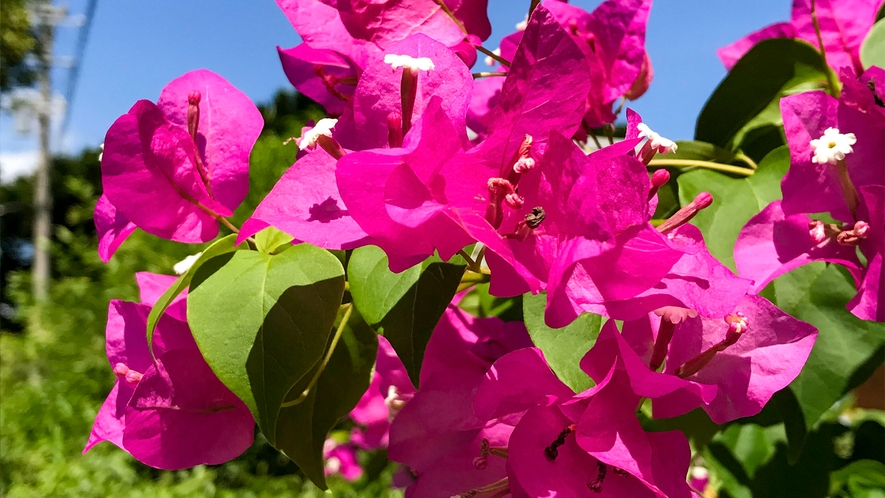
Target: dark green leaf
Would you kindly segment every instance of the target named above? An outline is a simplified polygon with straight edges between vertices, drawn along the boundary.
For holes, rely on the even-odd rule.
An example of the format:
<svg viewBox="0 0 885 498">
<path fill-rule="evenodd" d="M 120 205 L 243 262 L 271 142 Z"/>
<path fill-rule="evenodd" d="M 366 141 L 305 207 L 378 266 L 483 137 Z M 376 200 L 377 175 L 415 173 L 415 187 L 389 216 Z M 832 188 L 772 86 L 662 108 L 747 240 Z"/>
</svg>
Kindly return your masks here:
<svg viewBox="0 0 885 498">
<path fill-rule="evenodd" d="M 219 378 L 250 407 L 260 427 L 270 442 L 275 443 L 276 420 L 282 401 L 290 390 L 321 358 L 334 322 L 344 290 L 344 272 L 339 260 L 325 250 L 306 244 L 300 244 L 277 255 L 270 255 L 254 251 L 238 251 L 222 266 L 213 272 L 199 269 L 193 279 L 188 300 L 188 320 L 194 336 L 207 362 Z"/>
<path fill-rule="evenodd" d="M 296 463 L 317 486 L 326 490 L 322 450 L 328 433 L 345 416 L 352 410 L 369 386 L 377 351 L 377 335 L 354 310 L 326 367 L 304 401 L 296 405 L 281 408 L 277 422 L 277 438 L 275 446 Z M 298 398 L 316 372 L 317 366 L 292 388 L 286 400 Z"/>
<path fill-rule="evenodd" d="M 790 386 L 801 408 L 806 429 L 810 429 L 827 410 L 849 390 L 862 383 L 883 360 L 883 346 L 885 342 L 885 324 L 859 320 L 845 309 L 845 305 L 856 293 L 850 277 L 837 266 L 819 262 L 799 268 L 775 280 L 772 285 L 776 304 L 788 313 L 799 319 L 813 324 L 820 332 L 807 363 L 798 377 Z"/>
<path fill-rule="evenodd" d="M 595 343 L 604 321 L 604 317 L 584 312 L 573 322 L 564 328 L 556 329 L 548 327 L 544 320 L 546 293 L 534 295 L 523 296 L 523 309 L 526 327 L 534 344 L 541 349 L 550 367 L 561 381 L 577 392 L 581 392 L 595 385 L 592 379 L 580 369 L 579 362 Z"/>
<path fill-rule="evenodd" d="M 860 58 L 864 68 L 868 69 L 873 66 L 885 67 L 885 20 L 878 20 L 867 35 L 860 48 Z"/>
<path fill-rule="evenodd" d="M 174 299 L 190 284 L 193 277 L 199 268 L 207 261 L 217 256 L 232 252 L 238 249 L 235 243 L 237 234 L 230 234 L 216 241 L 206 248 L 189 269 L 182 275 L 176 281 L 157 301 L 150 312 L 147 322 L 147 327 L 146 331 L 148 344 L 152 345 L 152 337 L 157 323 L 160 318 Z"/>
<path fill-rule="evenodd" d="M 413 383 L 417 386 L 425 349 L 433 330 L 456 292 L 465 269 L 464 265 L 443 262 L 435 256 L 422 263 L 395 275 L 388 268 L 388 259 L 383 250 L 374 246 L 367 246 L 354 250 L 348 264 L 348 279 L 354 302 L 366 321 L 389 341 L 403 362 Z"/>
<path fill-rule="evenodd" d="M 739 60 L 706 103 L 698 119 L 694 138 L 731 150 L 737 150 L 745 137 L 750 131 L 770 125 L 780 126 L 782 122 L 779 107 L 779 99 L 785 95 L 825 87 L 827 68 L 816 49 L 807 43 L 791 39 L 778 38 L 761 41 Z"/>
<path fill-rule="evenodd" d="M 706 191 L 713 195 L 714 201 L 712 205 L 698 214 L 691 222 L 702 230 L 709 251 L 718 259 L 733 270 L 735 269 L 733 254 L 734 245 L 741 230 L 750 218 L 759 212 L 771 202 L 781 198 L 780 181 L 789 167 L 790 160 L 788 147 L 784 146 L 769 153 L 752 176 L 745 178 L 733 178 L 711 170 L 697 170 L 682 174 L 678 179 L 680 202 L 684 205 L 692 201 L 699 192 Z"/>
</svg>

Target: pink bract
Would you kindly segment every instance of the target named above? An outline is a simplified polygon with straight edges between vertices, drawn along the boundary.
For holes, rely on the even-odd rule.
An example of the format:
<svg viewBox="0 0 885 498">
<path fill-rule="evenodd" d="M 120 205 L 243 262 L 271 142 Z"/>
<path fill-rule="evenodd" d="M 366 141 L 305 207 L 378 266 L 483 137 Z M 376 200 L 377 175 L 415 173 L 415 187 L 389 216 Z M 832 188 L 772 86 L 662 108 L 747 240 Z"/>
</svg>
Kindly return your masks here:
<svg viewBox="0 0 885 498">
<path fill-rule="evenodd" d="M 153 350 L 156 360 L 151 357 L 145 335 L 146 320 L 150 311 L 150 305 L 112 300 L 109 306 L 107 330 L 107 353 L 110 364 L 118 378 L 114 387 L 98 413 L 84 453 L 100 442 L 107 440 L 130 453 L 141 462 L 157 468 L 173 470 L 204 464 L 219 464 L 237 457 L 252 444 L 255 423 L 248 408 L 217 379 L 201 355 L 186 323 L 166 313 L 158 321 L 153 338 Z M 225 438 L 217 437 L 223 431 Z"/>
<path fill-rule="evenodd" d="M 103 201 L 96 208 L 96 224 L 103 242 L 101 254 L 107 260 L 131 228 L 131 224 L 160 237 L 182 242 L 197 243 L 213 239 L 218 233 L 217 216 L 230 216 L 246 195 L 248 188 L 248 157 L 263 125 L 260 113 L 246 96 L 221 77 L 209 71 L 197 70 L 179 77 L 164 88 L 157 104 L 144 100 L 138 102 L 112 125 L 106 136 L 102 167 Z"/>
<path fill-rule="evenodd" d="M 791 38 L 805 41 L 816 47 L 820 47 L 812 16 L 812 5 L 814 5 L 820 28 L 821 36 L 829 65 L 837 70 L 843 67 L 851 67 L 859 71 L 863 69 L 859 56 L 859 49 L 862 41 L 874 23 L 881 0 L 793 0 L 792 19 L 788 22 L 775 23 L 751 34 L 740 40 L 718 50 L 718 55 L 727 69 L 731 69 L 737 61 L 759 41 L 772 38 Z"/>
</svg>

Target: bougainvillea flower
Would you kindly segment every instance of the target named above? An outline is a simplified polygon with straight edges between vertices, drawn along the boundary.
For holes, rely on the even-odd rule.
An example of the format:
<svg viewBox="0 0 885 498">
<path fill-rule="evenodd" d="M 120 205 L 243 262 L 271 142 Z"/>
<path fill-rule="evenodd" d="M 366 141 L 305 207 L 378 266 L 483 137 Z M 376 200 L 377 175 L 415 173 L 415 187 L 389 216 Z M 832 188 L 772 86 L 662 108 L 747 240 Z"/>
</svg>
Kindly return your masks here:
<svg viewBox="0 0 885 498">
<path fill-rule="evenodd" d="M 523 323 L 504 322 L 497 318 L 475 318 L 451 304 L 434 331 L 427 346 L 420 376 L 420 390 L 405 404 L 391 425 L 389 453 L 391 460 L 405 464 L 417 478 L 408 492 L 421 497 L 433 491 L 433 495 L 448 496 L 479 486 L 488 484 L 505 476 L 504 462 L 500 459 L 490 459 L 482 470 L 474 466 L 474 459 L 479 456 L 481 443 L 485 438 L 493 445 L 505 444 L 513 425 L 505 423 L 487 424 L 474 415 L 473 402 L 476 389 L 495 360 L 511 351 L 532 345 Z"/>
<path fill-rule="evenodd" d="M 655 284 L 631 297 L 623 299 L 607 299 L 598 286 L 586 284 L 589 276 L 593 283 L 607 280 L 596 278 L 586 269 L 594 265 L 594 258 L 576 266 L 564 290 L 574 312 L 591 312 L 618 319 L 634 319 L 655 309 L 667 306 L 678 306 L 692 309 L 708 316 L 724 315 L 740 300 L 750 287 L 751 281 L 737 276 L 717 260 L 706 250 L 700 230 L 691 225 L 684 225 L 667 234 L 666 240 L 668 249 L 682 252 L 677 260 Z M 548 320 L 561 320 L 572 313 L 557 307 L 562 295 L 554 293 L 548 308 Z M 646 273 L 647 278 L 657 274 Z M 597 260 L 606 260 L 604 255 Z"/>
<path fill-rule="evenodd" d="M 574 493 L 578 490 L 601 492 L 606 496 L 691 496 L 683 477 L 690 461 L 687 439 L 679 432 L 646 434 L 634 414 L 640 397 L 632 391 L 626 369 L 616 350 L 604 343 L 606 336 L 618 333 L 611 322 L 600 337 L 604 342 L 581 364 L 598 382 L 595 387 L 576 395 L 553 375 L 539 350 L 532 348 L 521 349 L 503 356 L 495 363 L 477 392 L 475 405 L 477 415 L 492 421 L 507 420 L 517 422 L 506 449 L 509 486 L 514 495 L 541 496 Z M 665 445 L 670 445 L 667 452 L 662 451 Z"/>
<path fill-rule="evenodd" d="M 446 260 L 473 241 L 459 225 L 439 211 L 439 187 L 430 192 L 420 180 L 431 175 L 450 157 L 462 149 L 463 141 L 441 108 L 441 99 L 435 97 L 401 148 L 374 149 L 348 154 L 341 159 L 335 172 L 340 193 L 353 218 L 388 256 L 391 271 L 401 271 L 428 257 L 438 250 L 441 258 Z M 395 212 L 384 201 L 397 193 L 401 204 L 394 206 Z M 423 223 L 410 226 L 406 215 L 420 216 Z M 394 221 L 390 214 L 404 213 L 400 221 Z"/>
<path fill-rule="evenodd" d="M 304 43 L 292 49 L 278 49 L 283 67 L 291 83 L 300 91 L 325 106 L 329 113 L 335 115 L 341 114 L 362 72 L 370 63 L 394 45 L 416 34 L 423 34 L 452 49 L 468 67 L 476 60 L 475 46 L 490 35 L 491 28 L 487 15 L 487 0 L 448 0 L 446 3 L 467 32 L 467 36 L 434 0 L 329 2 L 317 0 L 276 0 L 278 4 L 301 37 Z"/>
<path fill-rule="evenodd" d="M 292 236 L 298 241 L 307 242 L 326 249 L 351 249 L 365 245 L 371 240 L 353 218 L 341 198 L 335 180 L 336 159 L 324 150 L 318 148 L 303 155 L 288 169 L 258 206 L 249 220 L 244 223 L 238 235 L 238 243 L 270 225 Z"/>
<path fill-rule="evenodd" d="M 772 24 L 718 50 L 717 54 L 727 69 L 731 69 L 737 61 L 757 43 L 763 40 L 773 38 L 791 38 L 805 41 L 818 48 L 820 44 L 814 24 L 812 6 L 814 7 L 827 60 L 830 66 L 837 70 L 845 66 L 852 67 L 859 71 L 863 70 L 859 55 L 859 49 L 862 41 L 874 23 L 881 0 L 793 0 L 791 21 Z"/>
<path fill-rule="evenodd" d="M 346 149 L 363 150 L 389 146 L 390 127 L 388 120 L 391 113 L 399 113 L 402 117 L 403 128 L 402 135 L 408 134 L 410 124 L 418 121 L 432 97 L 437 96 L 442 102 L 442 108 L 456 126 L 456 133 L 460 136 L 469 102 L 473 79 L 468 68 L 443 44 L 423 34 L 415 34 L 393 45 L 368 64 L 354 93 L 353 106 L 353 122 L 359 132 L 354 144 L 343 138 L 342 143 Z M 390 61 L 404 60 L 403 55 L 414 61 L 425 61 L 433 66 L 413 73 L 403 69 Z M 416 88 L 403 88 L 410 76 L 414 76 Z M 412 113 L 406 113 L 403 108 L 404 104 L 411 107 Z"/>
<path fill-rule="evenodd" d="M 491 224 L 486 219 L 490 214 L 495 221 L 501 217 L 504 203 L 518 202 L 520 197 L 513 192 L 514 180 L 520 175 L 513 168 L 529 169 L 534 165 L 533 150 L 544 147 L 550 130 L 558 130 L 570 137 L 578 128 L 584 109 L 584 97 L 591 83 L 581 53 L 569 36 L 544 7 L 538 7 L 533 14 L 514 58 L 492 118 L 495 125 L 488 138 L 472 150 L 455 154 L 439 169 L 398 169 L 387 183 L 412 187 L 386 190 L 387 211 L 396 222 L 413 227 L 425 225 L 442 212 L 465 229 L 475 238 L 486 237 L 491 250 L 506 252 L 507 248 L 495 230 L 500 221 Z"/>
<path fill-rule="evenodd" d="M 250 152 L 263 126 L 261 115 L 248 97 L 218 75 L 207 70 L 197 70 L 179 77 L 164 88 L 157 104 L 144 100 L 138 102 L 112 125 L 106 136 L 102 164 L 102 181 L 105 200 L 114 207 L 113 218 L 106 203 L 99 204 L 96 216 L 100 234 L 109 234 L 103 228 L 111 218 L 115 242 L 126 229 L 120 227 L 123 218 L 145 231 L 161 237 L 182 242 L 197 243 L 210 240 L 218 234 L 218 217 L 229 216 L 245 197 L 248 189 L 248 161 Z"/>
<path fill-rule="evenodd" d="M 594 76 L 594 84 L 587 96 L 588 110 L 584 124 L 590 129 L 614 122 L 616 117 L 612 111 L 612 103 L 625 96 L 636 100 L 649 86 L 653 73 L 650 60 L 645 49 L 646 26 L 652 2 L 648 0 L 607 0 L 598 6 L 592 13 L 560 1 L 544 2 L 553 15 L 569 32 L 585 55 L 587 63 Z"/>
<path fill-rule="evenodd" d="M 788 385 L 799 373 L 809 355 L 817 336 L 817 330 L 811 325 L 791 317 L 762 297 L 747 294 L 727 316 L 707 317 L 691 313 L 653 313 L 642 319 L 625 323 L 623 334 L 600 335 L 599 341 L 613 341 L 609 347 L 616 345 L 627 369 L 632 387 L 636 393 L 653 399 L 653 413 L 656 418 L 676 417 L 701 406 L 718 424 L 759 413 L 774 393 Z M 662 372 L 655 372 L 666 359 Z"/>
<path fill-rule="evenodd" d="M 351 431 L 351 442 L 364 449 L 374 449 L 388 447 L 390 423 L 406 402 L 412 398 L 416 390 L 410 380 L 403 364 L 387 340 L 382 336 L 378 336 L 379 348 L 376 359 L 376 367 L 371 384 L 349 415 L 357 426 Z"/>
<path fill-rule="evenodd" d="M 283 69 L 292 85 L 300 92 L 323 106 L 330 115 L 336 116 L 341 115 L 351 99 L 362 68 L 345 55 L 333 50 L 313 48 L 303 43 L 290 49 L 277 48 Z"/>
<path fill-rule="evenodd" d="M 568 324 L 582 312 L 589 311 L 623 319 L 639 316 L 661 306 L 678 304 L 715 313 L 728 311 L 745 292 L 750 282 L 738 278 L 706 252 L 700 233 L 692 227 L 679 225 L 689 218 L 674 216 L 678 220 L 655 229 L 650 223 L 650 203 L 659 184 L 652 185 L 643 162 L 627 155 L 641 139 L 635 138 L 588 155 L 564 136 L 553 133 L 538 165 L 522 174 L 518 184 L 523 206 L 507 208 L 494 235 L 482 232 L 478 238 L 500 257 L 518 269 L 531 290 L 548 289 L 547 323 L 556 328 Z M 493 292 L 499 290 L 496 260 L 491 259 Z"/>
<path fill-rule="evenodd" d="M 565 428 L 575 424 L 574 420 L 566 416 L 558 406 L 532 408 L 526 412 L 512 433 L 509 442 L 508 461 L 509 489 L 513 496 L 553 496 L 596 497 L 688 497 L 693 496 L 689 488 L 678 481 L 687 470 L 691 451 L 685 436 L 677 432 L 647 433 L 652 475 L 655 480 L 670 484 L 670 488 L 662 484 L 653 488 L 619 467 L 611 466 L 596 458 L 580 446 L 577 437 L 568 435 L 556 449 L 556 457 L 551 460 L 546 451 L 554 441 L 558 441 Z M 631 413 L 625 415 L 635 419 L 635 415 Z"/>
<path fill-rule="evenodd" d="M 775 202 L 750 220 L 742 231 L 735 248 L 735 260 L 742 276 L 755 280 L 756 291 L 781 274 L 813 261 L 827 261 L 845 265 L 856 281 L 859 293 L 848 305 L 849 310 L 861 319 L 885 321 L 885 303 L 879 293 L 884 281 L 880 264 L 883 245 L 883 198 L 881 193 L 885 185 L 885 108 L 881 105 L 885 89 L 874 82 L 885 77 L 885 71 L 874 67 L 858 79 L 849 68 L 841 72 L 846 92 L 837 100 L 822 92 L 808 92 L 782 99 L 781 105 L 791 157 L 790 169 L 782 181 L 783 201 Z M 814 219 L 814 213 L 828 212 L 841 223 L 831 223 Z M 864 255 L 868 264 L 862 265 L 857 255 L 858 248 Z"/>
<path fill-rule="evenodd" d="M 470 129 L 477 134 L 480 139 L 484 139 L 488 134 L 488 130 L 493 126 L 492 112 L 499 100 L 505 79 L 500 77 L 478 78 L 474 83 L 467 115 L 467 124 Z M 501 41 L 497 54 L 506 61 L 512 61 L 523 36 L 524 31 L 518 31 L 504 37 Z M 494 72 L 507 72 L 509 67 L 498 63 L 494 68 Z"/>
<path fill-rule="evenodd" d="M 137 272 L 135 276 L 139 291 L 139 299 L 141 303 L 153 307 L 159 299 L 173 284 L 178 278 L 174 276 L 157 274 L 149 272 Z M 181 321 L 186 322 L 186 297 L 189 290 L 185 289 L 169 303 L 165 313 Z"/>
<path fill-rule="evenodd" d="M 101 195 L 98 200 L 94 212 L 94 221 L 99 241 L 98 246 L 98 252 L 100 257 L 103 262 L 108 262 L 122 242 L 137 228 L 135 224 L 131 223 L 127 218 L 114 207 L 105 195 Z"/>
<path fill-rule="evenodd" d="M 323 452 L 323 456 L 325 460 L 324 470 L 325 476 L 335 475 L 339 475 L 346 480 L 350 481 L 354 481 L 363 476 L 363 470 L 359 463 L 357 453 L 357 449 L 353 444 L 343 443 L 339 443 L 329 437 L 324 443 Z"/>
<path fill-rule="evenodd" d="M 817 242 L 809 236 L 809 224 L 811 220 L 807 215 L 797 214 L 786 216 L 783 212 L 780 201 L 775 201 L 764 208 L 761 212 L 750 219 L 742 229 L 735 245 L 734 254 L 739 274 L 755 280 L 751 292 L 758 293 L 770 282 L 779 276 L 806 264 L 816 261 L 824 261 L 844 265 L 858 282 L 861 278 L 862 265 L 857 256 L 856 246 L 841 245 L 833 238 L 825 238 L 822 242 Z"/>
<path fill-rule="evenodd" d="M 203 464 L 220 464 L 236 457 L 252 445 L 255 421 L 246 405 L 217 379 L 201 355 L 186 323 L 166 313 L 158 321 L 153 338 L 153 350 L 156 360 L 151 357 L 144 331 L 150 309 L 149 305 L 112 300 L 109 306 L 107 330 L 107 355 L 112 368 L 117 377 L 116 384 L 99 411 L 84 452 L 106 439 L 123 449 L 145 464 L 162 469 L 181 469 Z M 219 438 L 218 433 L 225 433 L 225 438 Z"/>
</svg>

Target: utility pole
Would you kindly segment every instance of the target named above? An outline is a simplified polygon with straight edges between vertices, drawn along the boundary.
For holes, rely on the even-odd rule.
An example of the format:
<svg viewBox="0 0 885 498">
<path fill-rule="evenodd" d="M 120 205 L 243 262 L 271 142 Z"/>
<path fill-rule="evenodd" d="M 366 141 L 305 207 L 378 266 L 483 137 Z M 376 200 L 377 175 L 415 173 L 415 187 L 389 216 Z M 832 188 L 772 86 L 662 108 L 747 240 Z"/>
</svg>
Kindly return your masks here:
<svg viewBox="0 0 885 498">
<path fill-rule="evenodd" d="M 37 37 L 39 46 L 38 65 L 38 78 L 40 90 L 40 101 L 38 108 L 40 162 L 35 175 L 34 212 L 34 254 L 32 270 L 32 292 L 36 301 L 43 301 L 47 298 L 50 275 L 50 249 L 52 222 L 51 217 L 53 200 L 51 188 L 52 153 L 50 147 L 52 91 L 50 77 L 52 62 L 52 50 L 54 26 L 66 16 L 66 9 L 53 6 L 50 1 L 37 1 L 34 6 L 33 12 L 35 17 Z"/>
</svg>

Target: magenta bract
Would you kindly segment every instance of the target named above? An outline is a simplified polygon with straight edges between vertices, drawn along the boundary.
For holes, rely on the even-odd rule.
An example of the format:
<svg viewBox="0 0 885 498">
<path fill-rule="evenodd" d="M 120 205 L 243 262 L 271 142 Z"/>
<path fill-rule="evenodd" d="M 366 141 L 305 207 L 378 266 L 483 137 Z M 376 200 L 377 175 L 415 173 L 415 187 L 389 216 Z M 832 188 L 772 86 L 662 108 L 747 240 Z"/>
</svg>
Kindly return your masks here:
<svg viewBox="0 0 885 498">
<path fill-rule="evenodd" d="M 152 358 L 145 336 L 146 322 L 150 309 L 149 305 L 112 300 L 109 306 L 107 330 L 107 353 L 110 364 L 118 378 L 114 387 L 98 413 L 84 453 L 100 442 L 109 441 L 130 453 L 141 462 L 157 468 L 173 470 L 204 464 L 219 464 L 237 457 L 252 444 L 255 424 L 251 413 L 244 403 L 217 379 L 201 355 L 186 323 L 169 314 L 164 314 L 158 322 L 153 337 L 153 352 L 156 359 Z M 144 285 L 143 290 L 150 296 L 151 290 Z M 223 431 L 225 438 L 217 437 Z M 147 282 L 146 275 L 140 281 Z"/>
<path fill-rule="evenodd" d="M 106 260 L 132 228 L 127 222 L 157 236 L 181 242 L 198 243 L 213 239 L 218 233 L 217 216 L 230 216 L 246 195 L 248 188 L 248 157 L 263 125 L 260 113 L 246 96 L 221 77 L 209 71 L 197 70 L 179 77 L 164 88 L 157 104 L 144 100 L 138 102 L 112 125 L 106 136 L 102 167 L 103 201 L 96 207 L 96 224 L 103 241 L 101 253 Z"/>
</svg>

